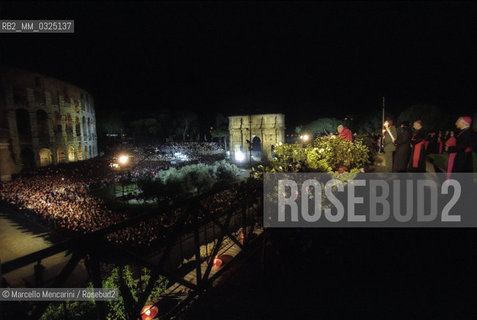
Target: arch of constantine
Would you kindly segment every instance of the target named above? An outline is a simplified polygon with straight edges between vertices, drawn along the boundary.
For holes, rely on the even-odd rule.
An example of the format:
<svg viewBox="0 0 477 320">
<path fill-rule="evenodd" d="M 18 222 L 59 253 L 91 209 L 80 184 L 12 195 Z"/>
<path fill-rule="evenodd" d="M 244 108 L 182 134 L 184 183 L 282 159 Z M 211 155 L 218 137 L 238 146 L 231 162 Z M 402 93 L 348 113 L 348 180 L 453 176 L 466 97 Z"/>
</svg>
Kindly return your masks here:
<svg viewBox="0 0 477 320">
<path fill-rule="evenodd" d="M 231 159 L 237 162 L 262 161 L 270 161 L 272 158 L 272 151 L 275 146 L 285 142 L 285 118 L 284 114 L 257 114 L 255 115 L 229 116 L 229 123 L 230 145 L 230 153 Z"/>
</svg>

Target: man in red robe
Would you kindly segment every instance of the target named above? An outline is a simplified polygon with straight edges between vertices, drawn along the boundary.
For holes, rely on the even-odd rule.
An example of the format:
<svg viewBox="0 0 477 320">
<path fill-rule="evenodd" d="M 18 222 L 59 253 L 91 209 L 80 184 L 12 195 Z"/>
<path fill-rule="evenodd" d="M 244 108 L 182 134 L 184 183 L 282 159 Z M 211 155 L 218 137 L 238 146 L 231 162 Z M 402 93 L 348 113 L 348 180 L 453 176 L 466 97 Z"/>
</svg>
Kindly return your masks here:
<svg viewBox="0 0 477 320">
<path fill-rule="evenodd" d="M 338 137 L 351 142 L 353 141 L 353 136 L 351 131 L 346 127 L 342 125 L 339 125 L 337 128 L 338 133 Z"/>
<path fill-rule="evenodd" d="M 411 152 L 408 171 L 411 172 L 426 172 L 426 155 L 425 144 L 427 136 L 423 128 L 423 124 L 421 120 L 414 121 L 413 128 L 415 129 L 415 133 L 411 141 Z"/>
<path fill-rule="evenodd" d="M 449 155 L 447 169 L 447 179 L 449 179 L 453 168 L 456 154 L 456 152 L 450 152 Z M 448 151 L 449 149 L 449 147 L 455 147 L 456 145 L 456 139 L 454 136 L 454 132 L 452 131 L 451 130 L 449 139 L 445 142 L 445 150 Z"/>
</svg>

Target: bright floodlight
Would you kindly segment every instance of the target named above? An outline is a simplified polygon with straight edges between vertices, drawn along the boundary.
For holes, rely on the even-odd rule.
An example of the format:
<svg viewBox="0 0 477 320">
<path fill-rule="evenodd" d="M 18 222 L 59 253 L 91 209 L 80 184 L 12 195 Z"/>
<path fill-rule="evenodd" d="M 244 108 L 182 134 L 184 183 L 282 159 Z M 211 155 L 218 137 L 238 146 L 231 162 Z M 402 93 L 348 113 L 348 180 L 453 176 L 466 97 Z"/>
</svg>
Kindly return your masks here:
<svg viewBox="0 0 477 320">
<path fill-rule="evenodd" d="M 127 155 L 120 155 L 118 161 L 119 159 L 119 163 L 123 165 L 127 163 L 129 158 Z"/>
<path fill-rule="evenodd" d="M 245 154 L 241 151 L 237 151 L 235 154 L 235 160 L 239 162 L 243 162 L 245 159 Z"/>
<path fill-rule="evenodd" d="M 301 136 L 301 139 L 306 142 L 307 141 L 311 138 L 310 137 L 308 134 L 304 134 L 306 135 Z"/>
</svg>

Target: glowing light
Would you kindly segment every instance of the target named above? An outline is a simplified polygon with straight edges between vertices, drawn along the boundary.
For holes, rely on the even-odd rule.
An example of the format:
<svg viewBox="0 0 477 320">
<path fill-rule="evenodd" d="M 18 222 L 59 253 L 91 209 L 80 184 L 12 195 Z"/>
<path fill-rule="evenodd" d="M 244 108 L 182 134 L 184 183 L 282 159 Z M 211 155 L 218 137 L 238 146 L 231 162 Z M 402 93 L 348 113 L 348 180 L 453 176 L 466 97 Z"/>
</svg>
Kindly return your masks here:
<svg viewBox="0 0 477 320">
<path fill-rule="evenodd" d="M 144 306 L 142 310 L 141 311 L 141 319 L 144 320 L 151 320 L 155 318 L 158 313 L 158 309 L 156 306 L 148 305 L 149 306 Z"/>
<path fill-rule="evenodd" d="M 129 156 L 127 155 L 122 155 L 120 156 L 119 156 L 118 160 L 121 165 L 123 165 L 127 163 L 129 159 Z"/>
<path fill-rule="evenodd" d="M 304 141 L 304 142 L 309 141 L 310 137 L 310 135 L 306 134 L 302 136 L 299 137 Z"/>
<path fill-rule="evenodd" d="M 237 151 L 235 154 L 235 160 L 239 162 L 243 162 L 245 159 L 245 154 L 241 151 Z"/>
<path fill-rule="evenodd" d="M 182 161 L 186 161 L 188 160 L 188 156 L 180 152 L 176 152 L 175 154 L 174 152 L 174 157 Z"/>
<path fill-rule="evenodd" d="M 215 257 L 213 261 L 213 266 L 217 268 L 221 266 L 222 264 L 222 260 L 216 257 Z"/>
</svg>

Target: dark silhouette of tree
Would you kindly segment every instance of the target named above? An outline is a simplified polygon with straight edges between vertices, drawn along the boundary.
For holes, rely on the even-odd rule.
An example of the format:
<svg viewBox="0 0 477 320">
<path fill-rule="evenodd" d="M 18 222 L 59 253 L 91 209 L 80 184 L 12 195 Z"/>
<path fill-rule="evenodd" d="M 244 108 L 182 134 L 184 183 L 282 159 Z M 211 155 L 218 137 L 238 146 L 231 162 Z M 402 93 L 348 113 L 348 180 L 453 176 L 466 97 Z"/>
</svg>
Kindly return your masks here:
<svg viewBox="0 0 477 320">
<path fill-rule="evenodd" d="M 450 127 L 452 123 L 448 123 L 449 121 L 448 117 L 444 116 L 443 112 L 435 106 L 424 104 L 417 104 L 409 107 L 401 112 L 397 119 L 397 124 L 399 124 L 403 121 L 410 121 L 411 123 L 417 120 L 422 120 L 424 125 L 424 129 L 437 129 Z"/>
<path fill-rule="evenodd" d="M 338 119 L 334 118 L 320 118 L 318 119 L 313 121 L 305 125 L 297 127 L 295 130 L 298 133 L 307 132 L 305 133 L 318 134 L 322 134 L 336 131 L 339 124 L 343 124 L 343 121 L 339 121 Z"/>
<path fill-rule="evenodd" d="M 227 143 L 229 135 L 228 124 L 228 118 L 224 116 L 225 115 L 219 113 L 216 117 L 215 123 L 215 127 L 211 130 L 211 134 L 212 138 L 224 139 L 223 140 L 225 150 L 227 150 Z"/>
</svg>

